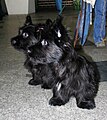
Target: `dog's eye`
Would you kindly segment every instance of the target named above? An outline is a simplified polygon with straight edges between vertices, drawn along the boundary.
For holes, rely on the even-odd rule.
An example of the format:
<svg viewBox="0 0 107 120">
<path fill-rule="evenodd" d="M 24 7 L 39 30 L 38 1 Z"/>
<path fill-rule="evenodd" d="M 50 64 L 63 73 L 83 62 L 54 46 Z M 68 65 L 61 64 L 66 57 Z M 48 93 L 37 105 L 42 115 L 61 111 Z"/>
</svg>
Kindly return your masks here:
<svg viewBox="0 0 107 120">
<path fill-rule="evenodd" d="M 23 38 L 27 38 L 29 36 L 28 33 L 23 33 L 22 36 L 23 34 Z"/>
<path fill-rule="evenodd" d="M 44 46 L 47 46 L 48 44 L 48 42 L 47 41 L 43 39 L 41 43 L 43 47 Z"/>
</svg>

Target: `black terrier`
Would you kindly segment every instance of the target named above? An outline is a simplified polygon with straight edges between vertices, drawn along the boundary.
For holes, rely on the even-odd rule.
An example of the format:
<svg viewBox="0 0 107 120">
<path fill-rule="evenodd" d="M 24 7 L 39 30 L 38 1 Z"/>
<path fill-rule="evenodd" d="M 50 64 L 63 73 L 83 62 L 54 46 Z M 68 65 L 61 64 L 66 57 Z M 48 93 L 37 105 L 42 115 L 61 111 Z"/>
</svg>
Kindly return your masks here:
<svg viewBox="0 0 107 120">
<path fill-rule="evenodd" d="M 74 49 L 71 44 L 71 40 L 72 41 L 68 35 L 66 30 L 62 24 L 62 18 L 59 16 L 53 23 L 51 20 L 47 20 L 45 24 L 31 25 L 24 25 L 25 29 L 31 26 L 33 26 L 33 30 L 29 30 L 25 32 L 24 30 L 21 30 L 21 34 L 20 31 L 18 36 L 14 38 L 12 38 L 12 45 L 16 48 L 20 48 L 26 51 L 27 59 L 25 63 L 29 68 L 33 75 L 33 79 L 31 80 L 30 80 L 29 84 L 36 85 L 41 84 L 45 88 L 52 88 L 53 92 L 53 97 L 50 99 L 49 104 L 54 106 L 58 105 L 58 106 L 66 104 L 69 100 L 72 95 L 76 98 L 77 106 L 81 108 L 88 109 L 92 109 L 95 107 L 95 103 L 94 99 L 97 94 L 98 90 L 99 82 L 99 74 L 96 65 L 95 65 L 87 60 L 86 58 L 82 56 L 77 54 L 77 53 Z M 21 47 L 21 44 L 25 41 L 23 40 L 28 41 L 26 40 L 30 41 L 25 45 L 23 43 L 24 47 Z M 34 40 L 33 44 L 31 44 L 32 39 Z M 21 42 L 19 45 L 17 41 Z M 26 47 L 26 49 L 22 48 Z M 31 34 L 28 33 L 30 32 Z"/>
</svg>

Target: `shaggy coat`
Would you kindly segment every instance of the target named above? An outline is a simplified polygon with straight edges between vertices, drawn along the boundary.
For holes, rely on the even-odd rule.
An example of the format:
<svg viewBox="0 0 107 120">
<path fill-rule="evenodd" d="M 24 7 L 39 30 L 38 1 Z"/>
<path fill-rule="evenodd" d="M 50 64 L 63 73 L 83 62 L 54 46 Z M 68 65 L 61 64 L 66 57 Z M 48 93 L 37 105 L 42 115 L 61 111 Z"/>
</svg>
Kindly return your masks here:
<svg viewBox="0 0 107 120">
<path fill-rule="evenodd" d="M 93 109 L 95 107 L 95 103 L 94 99 L 97 94 L 98 90 L 99 82 L 99 73 L 95 64 L 90 62 L 84 57 L 78 54 L 77 53 L 72 46 L 71 40 L 67 33 L 66 29 L 65 28 L 62 24 L 62 17 L 58 16 L 56 20 L 52 22 L 49 18 L 46 22 L 47 23 L 41 24 L 33 25 L 30 17 L 28 17 L 25 23 L 24 27 L 20 28 L 18 36 L 12 38 L 11 42 L 13 46 L 17 49 L 19 49 L 23 50 L 27 58 L 26 57 L 25 65 L 28 70 L 32 73 L 32 78 L 29 82 L 30 85 L 37 85 L 42 84 L 40 85 L 44 88 L 51 88 L 53 92 L 53 95 L 49 102 L 49 104 L 54 106 L 58 105 L 58 106 L 66 104 L 72 96 L 76 98 L 77 106 L 81 108 L 89 109 Z"/>
</svg>

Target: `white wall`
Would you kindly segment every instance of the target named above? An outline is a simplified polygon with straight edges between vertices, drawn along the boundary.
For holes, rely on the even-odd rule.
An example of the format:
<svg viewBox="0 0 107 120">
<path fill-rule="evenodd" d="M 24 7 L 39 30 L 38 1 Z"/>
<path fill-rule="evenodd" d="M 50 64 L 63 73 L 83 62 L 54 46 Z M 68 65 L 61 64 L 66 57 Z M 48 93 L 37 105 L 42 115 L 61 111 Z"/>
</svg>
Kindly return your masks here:
<svg viewBox="0 0 107 120">
<path fill-rule="evenodd" d="M 34 13 L 35 11 L 35 0 L 29 0 L 28 6 L 29 10 L 28 8 L 28 13 Z"/>
<path fill-rule="evenodd" d="M 32 13 L 35 12 L 35 4 L 34 4 L 34 0 L 5 0 L 6 3 L 7 9 L 8 10 L 8 14 L 28 14 L 29 12 Z M 29 8 L 29 6 L 31 7 Z M 29 1 L 31 1 L 29 2 Z M 30 10 L 29 9 L 30 9 Z"/>
</svg>

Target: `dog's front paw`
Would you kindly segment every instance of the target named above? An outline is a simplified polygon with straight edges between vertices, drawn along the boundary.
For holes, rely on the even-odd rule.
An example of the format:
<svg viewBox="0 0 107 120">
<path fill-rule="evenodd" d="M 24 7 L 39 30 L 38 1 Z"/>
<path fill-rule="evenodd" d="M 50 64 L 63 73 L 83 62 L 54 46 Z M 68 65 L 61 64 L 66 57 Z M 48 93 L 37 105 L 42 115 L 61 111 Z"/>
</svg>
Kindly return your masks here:
<svg viewBox="0 0 107 120">
<path fill-rule="evenodd" d="M 61 99 L 52 97 L 49 101 L 49 104 L 53 106 L 60 106 L 65 104 Z"/>
<path fill-rule="evenodd" d="M 36 85 L 34 86 L 42 84 L 41 81 L 37 80 L 39 81 L 32 79 L 27 83 L 30 85 Z"/>
<path fill-rule="evenodd" d="M 95 102 L 93 101 L 85 101 L 81 102 L 77 105 L 79 108 L 86 109 L 93 109 L 97 106 L 95 106 Z"/>
</svg>

